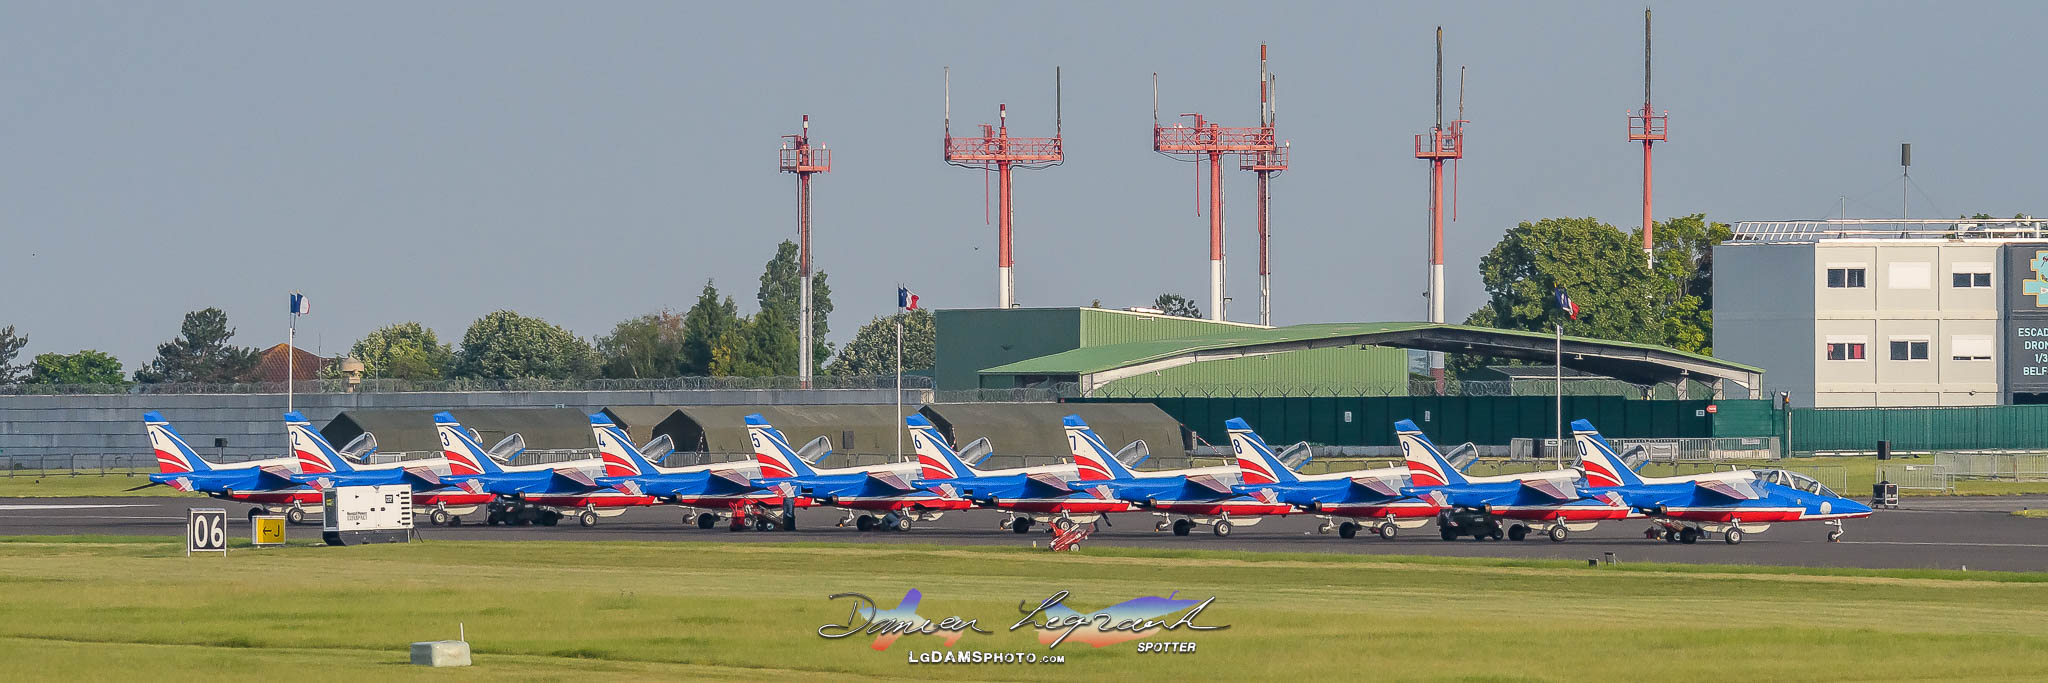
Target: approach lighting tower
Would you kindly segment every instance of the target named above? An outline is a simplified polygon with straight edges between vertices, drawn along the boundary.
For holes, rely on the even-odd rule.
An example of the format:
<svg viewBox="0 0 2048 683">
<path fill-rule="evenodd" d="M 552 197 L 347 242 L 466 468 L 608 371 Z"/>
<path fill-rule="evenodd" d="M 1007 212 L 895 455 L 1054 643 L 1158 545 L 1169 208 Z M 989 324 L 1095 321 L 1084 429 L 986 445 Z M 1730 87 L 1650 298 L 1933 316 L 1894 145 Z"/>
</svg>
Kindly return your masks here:
<svg viewBox="0 0 2048 683">
<path fill-rule="evenodd" d="M 1170 126 L 1160 125 L 1158 118 L 1157 90 L 1155 73 L 1154 100 L 1154 151 L 1172 156 L 1187 155 L 1208 164 L 1210 185 L 1209 204 L 1210 320 L 1225 320 L 1224 302 L 1223 165 L 1222 157 L 1227 154 L 1246 155 L 1272 154 L 1276 149 L 1273 130 L 1267 122 L 1255 127 L 1223 127 L 1196 113 L 1185 113 L 1180 116 L 1193 119 L 1192 126 L 1180 123 Z"/>
<path fill-rule="evenodd" d="M 1642 202 L 1642 223 L 1643 247 L 1647 265 L 1653 266 L 1652 213 L 1652 183 L 1653 177 L 1652 146 L 1667 139 L 1667 113 L 1657 113 L 1651 107 L 1651 10 L 1645 9 L 1645 48 L 1644 101 L 1640 111 L 1629 116 L 1630 121 L 1629 140 L 1641 142 L 1643 151 Z"/>
<path fill-rule="evenodd" d="M 1461 159 L 1463 155 L 1463 137 L 1462 96 L 1460 107 L 1460 118 L 1446 125 L 1443 119 L 1443 29 L 1437 28 L 1436 101 L 1436 123 L 1428 133 L 1415 135 L 1414 158 L 1429 160 L 1431 166 L 1429 205 L 1429 242 L 1428 323 L 1445 323 L 1443 296 L 1444 284 L 1443 233 L 1443 182 L 1445 162 Z M 1444 353 L 1432 350 L 1428 355 L 1429 372 L 1439 392 L 1445 387 Z"/>
<path fill-rule="evenodd" d="M 1013 223 L 1012 170 L 1047 168 L 1063 163 L 1063 148 L 1060 133 L 1060 73 L 1056 66 L 1056 97 L 1055 136 L 1048 138 L 1011 137 L 1007 131 L 1007 104 L 999 104 L 999 123 L 993 126 L 982 124 L 980 136 L 955 138 L 950 134 L 950 75 L 947 71 L 944 158 L 951 165 L 992 171 L 997 175 L 998 269 L 998 307 L 1005 309 L 1015 307 L 1014 292 L 1012 237 Z"/>
<path fill-rule="evenodd" d="M 799 239 L 799 266 L 801 279 L 799 329 L 800 361 L 799 374 L 803 389 L 812 388 L 813 368 L 814 325 L 810 212 L 810 193 L 811 175 L 831 171 L 830 149 L 820 146 L 814 147 L 808 138 L 809 118 L 807 114 L 803 117 L 802 131 L 798 134 L 782 136 L 786 141 L 780 151 L 780 171 L 796 174 Z"/>
<path fill-rule="evenodd" d="M 1260 283 L 1260 325 L 1271 325 L 1271 304 L 1269 240 L 1270 177 L 1288 169 L 1288 145 L 1281 143 L 1275 145 L 1271 151 L 1240 154 L 1240 169 L 1256 172 L 1257 178 L 1257 202 L 1259 251 L 1258 260 Z M 1261 127 L 1271 134 L 1276 124 L 1277 116 L 1277 77 L 1267 70 L 1267 46 L 1262 43 L 1260 48 L 1261 96 Z"/>
</svg>

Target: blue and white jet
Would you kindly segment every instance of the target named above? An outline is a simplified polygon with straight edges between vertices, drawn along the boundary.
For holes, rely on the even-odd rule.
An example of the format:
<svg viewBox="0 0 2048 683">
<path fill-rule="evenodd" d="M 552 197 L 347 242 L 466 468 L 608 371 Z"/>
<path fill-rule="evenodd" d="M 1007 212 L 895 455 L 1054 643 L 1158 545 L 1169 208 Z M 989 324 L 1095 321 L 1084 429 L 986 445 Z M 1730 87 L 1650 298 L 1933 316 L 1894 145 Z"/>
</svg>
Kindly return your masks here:
<svg viewBox="0 0 2048 683">
<path fill-rule="evenodd" d="M 760 414 L 748 414 L 745 420 L 757 461 L 761 467 L 761 478 L 754 481 L 755 485 L 778 491 L 783 495 L 808 497 L 815 503 L 839 508 L 847 512 L 837 525 L 854 524 L 858 530 L 908 531 L 915 521 L 936 521 L 945 511 L 972 508 L 968 500 L 917 486 L 916 479 L 920 466 L 915 462 L 845 468 L 814 468 L 792 449 L 785 437 Z"/>
<path fill-rule="evenodd" d="M 1746 533 L 1762 533 L 1774 522 L 1818 521 L 1833 527 L 1826 537 L 1831 543 L 1843 536 L 1842 519 L 1867 517 L 1873 510 L 1865 504 L 1839 496 L 1809 476 L 1781 469 L 1747 470 L 1672 477 L 1644 477 L 1628 466 L 1588 420 L 1575 420 L 1572 425 L 1589 491 L 1616 494 L 1630 507 L 1652 518 L 1657 523 L 1646 532 L 1646 536 L 1689 545 L 1718 532 L 1726 544 L 1739 544 Z"/>
<path fill-rule="evenodd" d="M 1384 539 L 1393 540 L 1401 528 L 1419 528 L 1435 518 L 1440 509 L 1432 499 L 1403 494 L 1401 489 L 1407 485 L 1408 469 L 1400 467 L 1303 475 L 1290 468 L 1242 418 L 1231 418 L 1225 422 L 1237 465 L 1241 471 L 1240 482 L 1234 489 L 1247 495 L 1269 490 L 1282 502 L 1318 515 L 1326 522 L 1318 529 L 1321 534 L 1335 530 L 1341 538 L 1354 538 L 1360 529 L 1369 529 Z"/>
</svg>

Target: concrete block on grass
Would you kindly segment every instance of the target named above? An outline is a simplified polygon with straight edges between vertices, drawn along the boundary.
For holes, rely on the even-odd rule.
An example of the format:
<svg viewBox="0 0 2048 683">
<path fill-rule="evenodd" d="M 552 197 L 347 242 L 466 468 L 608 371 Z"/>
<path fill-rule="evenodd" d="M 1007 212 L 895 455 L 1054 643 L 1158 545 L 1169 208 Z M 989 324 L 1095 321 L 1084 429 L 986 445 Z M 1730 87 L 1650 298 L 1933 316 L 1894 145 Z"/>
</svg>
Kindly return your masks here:
<svg viewBox="0 0 2048 683">
<path fill-rule="evenodd" d="M 416 642 L 411 644 L 411 664 L 425 666 L 440 667 L 471 666 L 470 647 L 466 641 L 458 640 L 436 641 Z"/>
</svg>

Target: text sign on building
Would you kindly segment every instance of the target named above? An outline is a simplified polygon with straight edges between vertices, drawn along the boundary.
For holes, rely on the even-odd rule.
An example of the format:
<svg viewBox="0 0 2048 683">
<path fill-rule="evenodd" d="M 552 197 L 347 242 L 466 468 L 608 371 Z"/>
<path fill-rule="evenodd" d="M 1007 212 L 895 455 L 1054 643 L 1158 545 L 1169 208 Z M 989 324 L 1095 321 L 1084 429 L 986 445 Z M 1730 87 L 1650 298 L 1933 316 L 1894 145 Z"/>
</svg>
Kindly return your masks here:
<svg viewBox="0 0 2048 683">
<path fill-rule="evenodd" d="M 2003 357 L 2006 391 L 2022 393 L 2048 392 L 2048 243 L 2006 244 L 2002 261 L 2005 276 L 2000 283 L 2004 290 L 2001 295 L 2005 303 Z"/>
</svg>

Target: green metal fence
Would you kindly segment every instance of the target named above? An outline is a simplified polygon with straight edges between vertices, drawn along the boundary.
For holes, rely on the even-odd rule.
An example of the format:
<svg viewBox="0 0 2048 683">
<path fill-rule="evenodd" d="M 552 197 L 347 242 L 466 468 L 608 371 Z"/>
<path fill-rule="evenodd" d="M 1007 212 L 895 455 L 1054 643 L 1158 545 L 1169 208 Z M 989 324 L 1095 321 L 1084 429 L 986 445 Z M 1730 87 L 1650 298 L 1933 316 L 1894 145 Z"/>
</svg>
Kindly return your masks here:
<svg viewBox="0 0 2048 683">
<path fill-rule="evenodd" d="M 1555 399 L 1550 397 L 1392 397 L 1233 398 L 1223 397 L 1078 398 L 1068 402 L 1152 402 L 1211 444 L 1228 443 L 1223 421 L 1242 416 L 1271 443 L 1305 441 L 1322 445 L 1396 446 L 1393 425 L 1397 419 L 1415 420 L 1438 443 L 1508 444 L 1513 438 L 1549 438 L 1557 436 Z M 1589 419 L 1607 436 L 1621 438 L 1700 438 L 1718 436 L 1761 436 L 1767 434 L 1730 434 L 1716 428 L 1717 414 L 1740 404 L 1758 404 L 1738 408 L 1737 424 L 1753 425 L 1770 409 L 1767 400 L 1638 400 L 1609 396 L 1566 396 L 1564 420 Z M 1718 413 L 1708 413 L 1708 405 L 1717 406 Z M 1767 429 L 1769 418 L 1761 418 Z"/>
<path fill-rule="evenodd" d="M 1802 452 L 1875 450 L 1877 441 L 1888 440 L 1894 450 L 2024 449 L 2048 447 L 2048 405 L 2010 405 L 2002 406 L 1933 408 L 1793 409 L 1791 416 L 1789 449 Z"/>
</svg>

